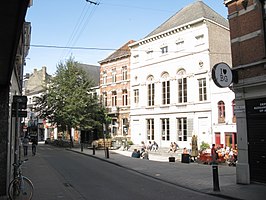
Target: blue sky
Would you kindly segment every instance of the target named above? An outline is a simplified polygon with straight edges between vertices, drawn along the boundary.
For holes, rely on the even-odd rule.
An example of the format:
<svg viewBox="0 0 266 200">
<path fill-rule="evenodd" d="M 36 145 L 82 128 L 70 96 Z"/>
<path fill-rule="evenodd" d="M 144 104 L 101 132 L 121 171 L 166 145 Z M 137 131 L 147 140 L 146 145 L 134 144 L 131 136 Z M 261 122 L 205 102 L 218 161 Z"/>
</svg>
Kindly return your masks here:
<svg viewBox="0 0 266 200">
<path fill-rule="evenodd" d="M 33 0 L 33 6 L 28 9 L 26 21 L 30 21 L 32 26 L 31 39 L 31 46 L 29 54 L 26 59 L 25 73 L 32 73 L 34 68 L 39 69 L 46 65 L 48 74 L 54 74 L 56 67 L 60 61 L 63 62 L 72 55 L 76 61 L 86 64 L 99 65 L 98 62 L 106 58 L 113 51 L 104 49 L 117 49 L 130 40 L 138 40 L 143 38 L 177 12 L 184 7 L 196 1 L 197 0 L 91 0 L 100 4 L 97 5 L 91 4 L 83 0 Z M 209 6 L 224 17 L 227 18 L 227 9 L 224 5 L 222 0 L 202 0 Z M 82 47 L 87 49 L 69 49 L 63 47 Z"/>
</svg>

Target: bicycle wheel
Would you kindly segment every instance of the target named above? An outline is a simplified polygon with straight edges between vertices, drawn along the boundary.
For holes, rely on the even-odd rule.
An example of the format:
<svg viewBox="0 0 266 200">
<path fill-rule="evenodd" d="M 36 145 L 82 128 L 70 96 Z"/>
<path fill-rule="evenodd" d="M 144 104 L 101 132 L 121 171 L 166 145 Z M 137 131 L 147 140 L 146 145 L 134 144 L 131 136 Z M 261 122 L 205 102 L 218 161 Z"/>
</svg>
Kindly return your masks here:
<svg viewBox="0 0 266 200">
<path fill-rule="evenodd" d="M 26 177 L 19 177 L 12 180 L 12 181 L 9 185 L 8 192 L 9 198 L 12 200 L 31 200 L 33 195 L 33 190 L 34 190 L 32 182 Z"/>
</svg>

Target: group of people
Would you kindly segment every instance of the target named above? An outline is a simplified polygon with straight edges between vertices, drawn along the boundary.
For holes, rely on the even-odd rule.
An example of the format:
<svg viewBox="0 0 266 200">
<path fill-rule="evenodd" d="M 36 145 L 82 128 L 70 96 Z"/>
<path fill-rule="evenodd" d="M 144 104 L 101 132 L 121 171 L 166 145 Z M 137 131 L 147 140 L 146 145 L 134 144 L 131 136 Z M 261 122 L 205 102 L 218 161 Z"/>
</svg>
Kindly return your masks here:
<svg viewBox="0 0 266 200">
<path fill-rule="evenodd" d="M 143 148 L 141 148 L 141 150 L 134 149 L 134 151 L 132 153 L 131 157 L 135 158 L 148 159 L 149 159 L 149 155 L 147 150 Z"/>
<path fill-rule="evenodd" d="M 153 140 L 153 144 L 150 140 L 146 146 L 145 144 L 142 140 L 142 146 L 148 150 L 151 151 L 157 151 L 159 147 L 157 143 L 154 141 Z"/>
<path fill-rule="evenodd" d="M 171 142 L 169 151 L 168 152 L 168 153 L 171 152 L 175 153 L 179 148 L 178 144 L 175 142 Z"/>
<path fill-rule="evenodd" d="M 32 149 L 32 155 L 35 156 L 36 154 L 37 147 L 38 143 L 38 141 L 36 137 L 32 137 L 30 141 L 30 137 L 29 136 L 25 136 L 22 140 L 22 144 L 23 148 L 24 157 L 28 156 L 28 149 L 31 141 L 32 145 L 31 143 Z"/>
<path fill-rule="evenodd" d="M 153 142 L 149 141 L 147 145 L 146 145 L 144 141 L 142 141 L 141 144 L 141 150 L 134 149 L 133 153 L 132 151 L 132 156 L 130 157 L 145 159 L 149 159 L 149 155 L 148 151 L 157 151 L 159 147 L 157 143 L 154 140 Z"/>
<path fill-rule="evenodd" d="M 215 161 L 220 158 L 222 158 L 226 161 L 231 163 L 231 162 L 235 163 L 237 160 L 237 154 L 238 154 L 237 150 L 229 147 L 228 146 L 222 147 L 219 146 L 216 148 L 215 144 L 213 144 L 211 150 L 211 152 L 212 160 Z"/>
</svg>

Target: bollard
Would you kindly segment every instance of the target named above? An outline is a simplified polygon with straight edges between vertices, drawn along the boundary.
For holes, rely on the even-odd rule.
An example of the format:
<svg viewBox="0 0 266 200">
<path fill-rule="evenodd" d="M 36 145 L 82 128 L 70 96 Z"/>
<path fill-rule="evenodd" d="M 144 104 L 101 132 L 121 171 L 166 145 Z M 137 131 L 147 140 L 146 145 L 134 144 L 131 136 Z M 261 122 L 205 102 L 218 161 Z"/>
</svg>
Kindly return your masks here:
<svg viewBox="0 0 266 200">
<path fill-rule="evenodd" d="M 106 147 L 106 158 L 109 158 L 109 149 L 110 148 Z"/>
<path fill-rule="evenodd" d="M 83 143 L 81 143 L 81 152 L 83 152 Z"/>
<path fill-rule="evenodd" d="M 218 168 L 218 165 L 216 164 L 212 164 L 213 179 L 213 191 L 220 191 L 219 184 Z"/>
<path fill-rule="evenodd" d="M 95 155 L 95 145 L 93 145 L 93 155 Z"/>
</svg>

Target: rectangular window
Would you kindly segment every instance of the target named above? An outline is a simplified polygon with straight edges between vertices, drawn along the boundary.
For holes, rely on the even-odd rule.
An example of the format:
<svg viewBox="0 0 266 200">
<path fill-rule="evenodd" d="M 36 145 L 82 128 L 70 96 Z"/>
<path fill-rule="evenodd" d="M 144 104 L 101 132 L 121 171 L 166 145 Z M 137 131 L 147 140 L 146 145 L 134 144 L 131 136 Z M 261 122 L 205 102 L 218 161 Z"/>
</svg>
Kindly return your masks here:
<svg viewBox="0 0 266 200">
<path fill-rule="evenodd" d="M 134 103 L 137 104 L 139 103 L 139 89 L 134 89 Z"/>
<path fill-rule="evenodd" d="M 125 67 L 122 67 L 122 80 L 125 80 L 123 81 L 127 80 L 127 66 L 123 66 Z"/>
<path fill-rule="evenodd" d="M 154 99 L 155 97 L 154 93 L 155 91 L 154 87 L 154 83 L 150 83 L 152 84 L 148 84 L 148 106 L 154 106 Z"/>
<path fill-rule="evenodd" d="M 170 139 L 170 127 L 169 118 L 163 118 L 165 119 L 161 119 L 161 137 L 163 141 L 169 141 Z"/>
<path fill-rule="evenodd" d="M 207 99 L 207 91 L 206 82 L 206 78 L 201 78 L 203 79 L 198 79 L 199 93 L 199 101 L 206 101 Z"/>
<path fill-rule="evenodd" d="M 170 104 L 170 81 L 166 81 L 162 82 L 162 103 L 163 105 Z"/>
<path fill-rule="evenodd" d="M 112 72 L 112 83 L 115 83 L 116 81 L 116 69 L 113 69 Z"/>
<path fill-rule="evenodd" d="M 177 118 L 177 131 L 178 141 L 187 141 L 187 118 Z"/>
<path fill-rule="evenodd" d="M 147 131 L 147 140 L 154 140 L 154 119 L 146 119 Z"/>
<path fill-rule="evenodd" d="M 107 84 L 107 74 L 105 70 L 103 73 L 103 85 Z"/>
<path fill-rule="evenodd" d="M 112 94 L 112 106 L 116 106 L 117 104 L 117 95 L 116 91 L 113 91 Z"/>
<path fill-rule="evenodd" d="M 123 102 L 122 100 L 123 106 L 127 106 L 128 104 L 128 97 L 127 90 L 123 90 L 122 93 L 122 98 Z"/>
<path fill-rule="evenodd" d="M 161 48 L 161 53 L 163 54 L 168 53 L 168 46 L 165 46 Z"/>
<path fill-rule="evenodd" d="M 107 93 L 105 92 L 103 92 L 103 96 L 102 101 L 103 101 L 102 103 L 106 108 L 107 104 Z"/>
<path fill-rule="evenodd" d="M 187 102 L 187 78 L 180 78 L 182 79 L 178 79 L 178 103 L 183 103 Z"/>
</svg>

